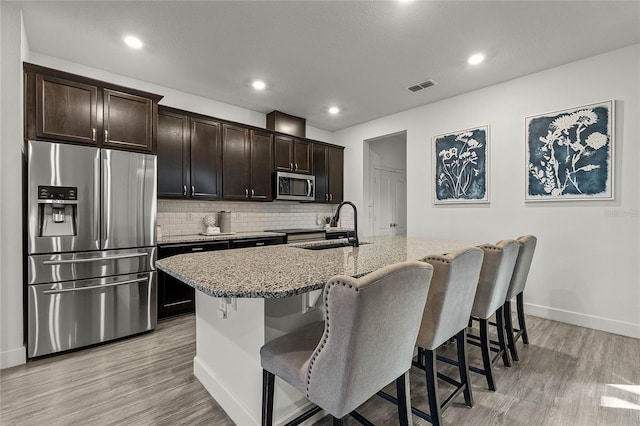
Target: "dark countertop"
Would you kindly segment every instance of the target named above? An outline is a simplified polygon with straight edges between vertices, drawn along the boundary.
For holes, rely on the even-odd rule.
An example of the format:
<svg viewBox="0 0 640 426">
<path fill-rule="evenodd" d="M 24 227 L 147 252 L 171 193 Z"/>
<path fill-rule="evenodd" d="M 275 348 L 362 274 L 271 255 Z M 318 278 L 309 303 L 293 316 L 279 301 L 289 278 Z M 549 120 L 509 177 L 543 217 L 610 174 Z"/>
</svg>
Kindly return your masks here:
<svg viewBox="0 0 640 426">
<path fill-rule="evenodd" d="M 217 241 L 221 241 L 252 238 L 271 237 L 278 237 L 285 236 L 285 233 L 279 232 L 239 232 L 235 233 L 223 233 L 209 236 L 197 234 L 176 236 L 170 236 L 158 238 L 156 243 L 159 245 L 163 244 L 182 243 L 196 242 Z"/>
</svg>

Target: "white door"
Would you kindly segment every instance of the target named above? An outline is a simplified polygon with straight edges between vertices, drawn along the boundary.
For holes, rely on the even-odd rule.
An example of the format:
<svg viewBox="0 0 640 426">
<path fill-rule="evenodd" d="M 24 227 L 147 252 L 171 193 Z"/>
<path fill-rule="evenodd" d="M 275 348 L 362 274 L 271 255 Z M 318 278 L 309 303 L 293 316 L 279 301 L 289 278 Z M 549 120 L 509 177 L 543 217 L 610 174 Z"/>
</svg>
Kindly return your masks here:
<svg viewBox="0 0 640 426">
<path fill-rule="evenodd" d="M 374 235 L 402 235 L 406 234 L 406 173 L 375 168 L 374 171 L 373 194 L 374 220 Z"/>
</svg>

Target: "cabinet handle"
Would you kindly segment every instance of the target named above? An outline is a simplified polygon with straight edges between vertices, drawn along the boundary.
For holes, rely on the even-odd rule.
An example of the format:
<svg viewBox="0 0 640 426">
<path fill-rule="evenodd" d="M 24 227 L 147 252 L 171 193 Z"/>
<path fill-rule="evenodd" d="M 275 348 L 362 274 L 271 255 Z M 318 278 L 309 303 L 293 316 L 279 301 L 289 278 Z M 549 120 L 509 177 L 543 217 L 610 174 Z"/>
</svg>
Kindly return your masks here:
<svg viewBox="0 0 640 426">
<path fill-rule="evenodd" d="M 183 196 L 187 196 L 187 189 L 186 185 L 183 185 Z"/>
<path fill-rule="evenodd" d="M 325 201 L 328 201 L 329 199 L 329 194 L 325 194 Z"/>
<path fill-rule="evenodd" d="M 294 171 L 297 171 L 298 167 L 298 165 L 296 162 L 294 165 Z"/>
<path fill-rule="evenodd" d="M 202 247 L 195 247 L 191 248 L 192 253 L 193 252 L 198 251 L 202 251 L 205 249 Z"/>
<path fill-rule="evenodd" d="M 96 140 L 96 129 L 94 128 L 92 128 L 92 137 L 91 139 L 94 143 Z"/>
<path fill-rule="evenodd" d="M 290 170 L 292 170 L 293 172 L 294 168 L 294 164 L 292 163 L 290 163 Z"/>
<path fill-rule="evenodd" d="M 332 201 L 333 199 L 333 195 L 331 194 L 329 194 L 329 200 Z"/>
<path fill-rule="evenodd" d="M 104 138 L 105 140 L 103 141 L 108 142 L 109 140 L 108 135 L 108 131 L 106 128 L 104 131 Z"/>
<path fill-rule="evenodd" d="M 193 184 L 191 187 L 191 195 L 194 196 L 195 196 L 195 187 Z"/>
<path fill-rule="evenodd" d="M 253 198 L 255 196 L 255 192 L 254 189 L 251 189 L 251 197 Z"/>
<path fill-rule="evenodd" d="M 248 198 L 249 196 L 248 189 L 245 189 L 245 197 Z"/>
</svg>

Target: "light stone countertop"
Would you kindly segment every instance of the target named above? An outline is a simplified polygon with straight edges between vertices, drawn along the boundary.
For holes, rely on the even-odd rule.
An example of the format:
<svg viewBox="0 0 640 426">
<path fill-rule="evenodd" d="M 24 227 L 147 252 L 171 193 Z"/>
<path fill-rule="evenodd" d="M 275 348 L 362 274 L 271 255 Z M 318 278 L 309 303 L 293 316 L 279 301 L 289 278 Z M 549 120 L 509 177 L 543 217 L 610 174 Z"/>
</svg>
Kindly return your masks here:
<svg viewBox="0 0 640 426">
<path fill-rule="evenodd" d="M 363 245 L 357 248 L 350 246 L 321 250 L 309 250 L 300 247 L 331 244 L 345 239 L 238 249 L 184 254 L 158 260 L 155 265 L 161 270 L 210 296 L 226 297 L 283 298 L 322 288 L 331 277 L 340 274 L 359 277 L 388 265 L 401 261 L 421 259 L 431 254 L 443 254 L 457 249 L 479 245 L 478 242 L 399 237 L 368 237 Z"/>
<path fill-rule="evenodd" d="M 225 233 L 207 236 L 199 234 L 172 236 L 167 236 L 156 239 L 158 245 L 162 244 L 185 243 L 194 242 L 221 241 L 250 238 L 273 237 L 285 236 L 285 233 L 267 232 L 236 232 L 232 233 Z"/>
</svg>

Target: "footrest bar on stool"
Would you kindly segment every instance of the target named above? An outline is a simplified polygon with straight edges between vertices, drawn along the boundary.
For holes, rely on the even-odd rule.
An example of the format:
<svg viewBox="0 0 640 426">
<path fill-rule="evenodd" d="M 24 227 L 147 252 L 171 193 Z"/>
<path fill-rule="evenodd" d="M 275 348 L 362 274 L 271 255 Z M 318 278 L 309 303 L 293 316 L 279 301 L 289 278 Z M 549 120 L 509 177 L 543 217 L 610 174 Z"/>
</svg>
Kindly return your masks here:
<svg viewBox="0 0 640 426">
<path fill-rule="evenodd" d="M 441 361 L 450 365 L 457 366 L 458 366 L 458 362 L 454 360 L 438 355 L 437 354 L 436 359 L 439 361 Z"/>
<path fill-rule="evenodd" d="M 437 373 L 437 377 L 442 380 L 456 387 L 458 387 L 462 385 L 461 383 L 441 373 Z"/>
<path fill-rule="evenodd" d="M 352 412 L 348 414 L 355 419 L 360 423 L 365 426 L 376 426 L 360 414 L 355 411 L 352 411 Z"/>
<path fill-rule="evenodd" d="M 412 406 L 411 409 L 412 414 L 413 414 L 431 423 L 432 423 L 432 420 L 430 415 Z M 391 395 L 383 391 L 378 391 L 377 395 L 397 405 L 398 403 L 397 399 Z"/>
<path fill-rule="evenodd" d="M 314 415 L 322 411 L 322 407 L 316 406 L 309 410 L 292 420 L 284 425 L 285 426 L 293 426 L 298 425 L 304 421 L 310 418 Z"/>
</svg>

